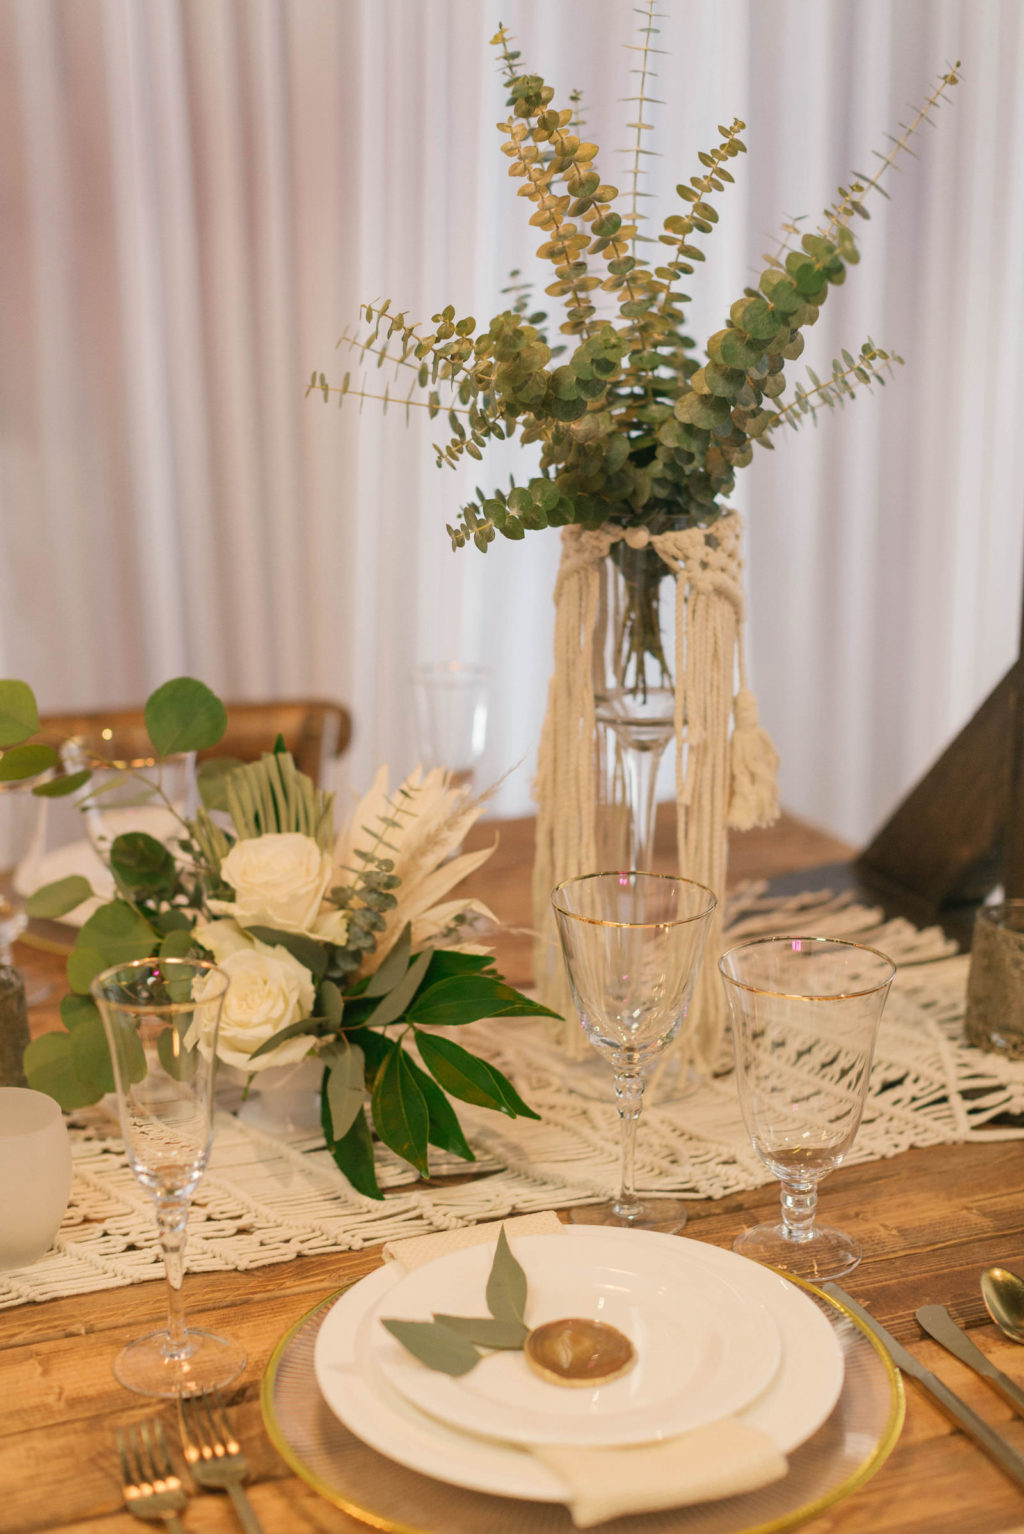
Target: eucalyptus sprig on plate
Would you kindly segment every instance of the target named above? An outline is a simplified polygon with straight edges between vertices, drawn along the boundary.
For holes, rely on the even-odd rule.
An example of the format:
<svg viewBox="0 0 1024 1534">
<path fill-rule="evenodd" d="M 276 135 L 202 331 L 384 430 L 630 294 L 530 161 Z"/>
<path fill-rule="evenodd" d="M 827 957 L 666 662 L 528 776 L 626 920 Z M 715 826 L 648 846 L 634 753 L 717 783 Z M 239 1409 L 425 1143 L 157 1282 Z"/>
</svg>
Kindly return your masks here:
<svg viewBox="0 0 1024 1534">
<path fill-rule="evenodd" d="M 531 1330 L 524 1322 L 529 1289 L 524 1269 L 512 1253 L 502 1225 L 485 1291 L 489 1316 L 459 1316 L 435 1311 L 431 1322 L 381 1317 L 382 1324 L 408 1352 L 429 1368 L 457 1378 L 469 1373 L 488 1354 L 500 1351 L 522 1351 L 530 1369 L 547 1383 L 571 1387 L 585 1387 L 608 1383 L 626 1373 L 636 1361 L 636 1351 L 630 1339 L 609 1323 L 576 1317 L 555 1319 Z"/>
<path fill-rule="evenodd" d="M 338 1167 L 361 1194 L 381 1198 L 374 1162 L 373 1134 L 423 1176 L 430 1175 L 429 1146 L 474 1160 L 452 1100 L 516 1116 L 537 1117 L 504 1074 L 446 1034 L 478 1020 L 553 1014 L 505 983 L 488 951 L 472 941 L 471 917 L 491 914 L 470 897 L 450 898 L 454 888 L 490 854 L 457 851 L 484 804 L 438 769 L 389 791 L 386 767 L 336 836 L 333 798 L 298 771 L 280 739 L 258 763 L 209 763 L 198 778 L 203 804 L 192 817 L 175 810 L 179 830 L 166 844 L 141 829 L 114 836 L 106 856 L 116 893 L 84 921 L 67 965 L 71 994 L 60 1003 L 65 1030 L 46 1033 L 29 1045 L 24 1062 L 29 1082 L 71 1110 L 96 1101 L 114 1086 L 104 1032 L 88 986 L 102 969 L 139 958 L 209 954 L 231 977 L 217 1044 L 218 1058 L 250 1075 L 315 1056 L 323 1068 L 321 1102 L 324 1139 Z M 0 680 L 0 781 L 45 775 L 33 793 L 77 795 L 81 808 L 90 803 L 92 767 L 65 773 L 59 744 L 42 739 L 36 699 L 24 681 Z M 195 678 L 176 678 L 160 687 L 147 702 L 144 719 L 156 757 L 211 749 L 222 739 L 228 719 L 221 700 Z M 37 890 L 26 903 L 31 917 L 59 918 L 96 895 L 88 879 L 73 875 Z"/>
<path fill-rule="evenodd" d="M 432 1321 L 422 1321 L 382 1318 L 382 1324 L 404 1348 L 429 1368 L 457 1377 L 466 1374 L 478 1364 L 486 1351 L 521 1350 L 530 1334 L 525 1319 L 528 1288 L 525 1271 L 513 1255 L 502 1225 L 486 1287 L 487 1317 L 464 1317 L 435 1312 Z"/>
</svg>

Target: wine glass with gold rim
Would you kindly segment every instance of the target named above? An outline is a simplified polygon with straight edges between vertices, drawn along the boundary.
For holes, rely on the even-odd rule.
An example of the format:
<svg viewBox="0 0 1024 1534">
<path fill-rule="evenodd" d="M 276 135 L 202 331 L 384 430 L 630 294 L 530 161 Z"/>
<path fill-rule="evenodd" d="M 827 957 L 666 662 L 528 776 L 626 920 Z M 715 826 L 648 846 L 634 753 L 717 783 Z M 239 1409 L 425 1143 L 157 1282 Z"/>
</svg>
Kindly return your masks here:
<svg viewBox="0 0 1024 1534">
<path fill-rule="evenodd" d="M 635 1185 L 635 1148 L 647 1068 L 678 1037 L 686 1018 L 716 898 L 705 886 L 678 876 L 626 871 L 588 874 L 562 881 L 553 892 L 552 901 L 573 1000 L 587 1039 L 613 1068 L 616 1101 L 621 1123 L 621 1179 L 619 1195 L 609 1203 L 584 1207 L 570 1215 L 576 1223 L 680 1229 L 686 1220 L 686 1202 L 674 1198 L 638 1196 Z"/>
<path fill-rule="evenodd" d="M 91 990 L 101 1013 L 113 1063 L 122 1133 L 129 1163 L 137 1180 L 153 1197 L 167 1280 L 168 1318 L 166 1329 L 129 1342 L 115 1358 L 114 1374 L 125 1387 L 145 1395 L 167 1397 L 211 1391 L 230 1383 L 243 1369 L 247 1355 L 238 1342 L 186 1326 L 182 1297 L 183 1261 L 190 1200 L 205 1170 L 212 1144 L 216 1046 L 221 1008 L 230 978 L 213 964 L 201 960 L 148 958 L 106 970 L 93 980 Z"/>
<path fill-rule="evenodd" d="M 861 1122 L 879 1022 L 896 966 L 879 951 L 849 941 L 819 937 L 765 937 L 730 948 L 718 961 L 730 1005 L 738 1092 L 746 1128 L 757 1155 L 781 1182 L 781 1221 L 751 1227 L 735 1239 L 732 1247 L 741 1254 L 813 1281 L 837 1277 L 852 1270 L 860 1260 L 861 1244 L 850 1234 L 816 1224 L 817 1185 L 847 1157 Z"/>
</svg>

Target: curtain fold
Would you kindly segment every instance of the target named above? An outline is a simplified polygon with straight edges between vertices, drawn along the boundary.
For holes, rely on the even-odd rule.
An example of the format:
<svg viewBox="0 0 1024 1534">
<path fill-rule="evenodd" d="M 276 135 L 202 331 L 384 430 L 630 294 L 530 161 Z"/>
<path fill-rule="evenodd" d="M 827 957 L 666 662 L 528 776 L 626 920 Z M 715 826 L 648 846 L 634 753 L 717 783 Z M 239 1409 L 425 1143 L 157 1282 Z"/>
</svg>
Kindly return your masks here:
<svg viewBox="0 0 1024 1534">
<path fill-rule="evenodd" d="M 497 682 L 485 776 L 508 774 L 495 807 L 527 813 L 551 653 L 555 534 L 452 554 L 444 528 L 463 499 L 529 470 L 529 455 L 508 444 L 456 473 L 433 466 L 439 423 L 396 403 L 408 386 L 374 369 L 367 386 L 392 395 L 391 407 L 303 398 L 314 369 L 337 381 L 356 359 L 337 339 L 357 329 L 360 303 L 385 297 L 424 323 L 448 302 L 483 323 L 503 305 L 511 267 L 532 277 L 540 306 L 547 277 L 494 127 L 506 110 L 491 39 L 501 19 L 563 102 L 577 85 L 605 180 L 625 185 L 637 17 L 631 0 L 108 0 L 0 0 L 0 671 L 31 679 L 46 710 L 138 702 L 166 676 L 192 671 L 229 697 L 327 694 L 352 707 L 356 737 L 345 770 L 358 789 L 383 759 L 403 773 L 416 761 L 408 672 L 416 662 L 457 656 L 492 667 Z M 747 519 L 751 668 L 763 719 L 781 751 L 784 804 L 857 842 L 865 839 L 996 682 L 1017 651 L 1024 535 L 1024 484 L 1015 427 L 1024 386 L 1024 167 L 1024 13 L 1015 0 L 661 0 L 646 206 L 660 224 L 722 122 L 744 118 L 748 147 L 692 285 L 692 332 L 700 340 L 719 327 L 788 216 L 814 218 L 959 57 L 965 78 L 859 228 L 863 261 L 827 305 L 793 378 L 871 336 L 907 359 L 885 387 L 784 436 L 742 473 L 735 503 Z"/>
</svg>

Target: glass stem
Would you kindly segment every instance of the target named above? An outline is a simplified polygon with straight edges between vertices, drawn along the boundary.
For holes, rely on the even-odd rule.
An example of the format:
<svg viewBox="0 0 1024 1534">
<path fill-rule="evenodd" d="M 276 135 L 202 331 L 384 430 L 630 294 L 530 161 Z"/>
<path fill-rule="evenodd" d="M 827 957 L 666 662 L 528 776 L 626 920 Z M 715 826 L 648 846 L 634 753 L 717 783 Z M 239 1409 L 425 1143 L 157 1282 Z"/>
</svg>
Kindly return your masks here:
<svg viewBox="0 0 1024 1534">
<path fill-rule="evenodd" d="M 186 1234 L 189 1206 L 187 1198 L 158 1198 L 156 1202 L 157 1222 L 167 1282 L 168 1319 L 166 1340 L 163 1346 L 164 1355 L 171 1358 L 185 1357 L 191 1350 L 186 1325 L 182 1294 Z"/>
<path fill-rule="evenodd" d="M 804 1185 L 793 1185 L 782 1182 L 781 1187 L 781 1209 L 784 1239 L 800 1243 L 811 1239 L 814 1233 L 814 1225 L 818 1195 L 816 1183 Z"/>
<path fill-rule="evenodd" d="M 615 1087 L 616 1103 L 621 1125 L 621 1167 L 620 1192 L 614 1206 L 616 1215 L 626 1219 L 635 1218 L 643 1207 L 635 1192 L 635 1153 L 637 1126 L 640 1116 L 645 1083 L 643 1075 L 635 1070 L 622 1070 L 615 1073 Z"/>
<path fill-rule="evenodd" d="M 658 772 L 667 741 L 639 744 L 629 741 L 624 750 L 624 765 L 630 809 L 630 847 L 631 867 L 640 870 L 650 870 L 652 866 L 655 823 L 655 795 Z M 619 736 L 620 740 L 628 736 L 628 727 L 620 727 Z"/>
</svg>

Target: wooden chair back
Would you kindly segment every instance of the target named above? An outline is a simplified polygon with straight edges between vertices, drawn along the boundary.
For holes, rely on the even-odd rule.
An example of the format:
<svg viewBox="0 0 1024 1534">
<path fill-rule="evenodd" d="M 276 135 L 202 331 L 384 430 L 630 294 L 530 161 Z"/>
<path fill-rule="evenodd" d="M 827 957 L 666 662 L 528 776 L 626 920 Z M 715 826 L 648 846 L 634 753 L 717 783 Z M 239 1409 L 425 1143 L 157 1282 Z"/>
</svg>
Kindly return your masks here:
<svg viewBox="0 0 1024 1534">
<path fill-rule="evenodd" d="M 271 749 L 280 734 L 300 770 L 321 784 L 329 764 L 346 750 L 352 734 L 349 710 L 337 703 L 318 700 L 274 700 L 257 703 L 227 703 L 228 726 L 220 744 L 197 755 L 200 761 L 213 757 L 230 757 L 252 762 Z M 88 751 L 138 766 L 152 760 L 152 747 L 146 732 L 142 708 L 120 708 L 41 717 L 40 737 L 45 739 L 80 737 Z"/>
</svg>

